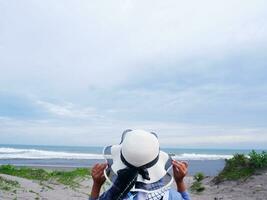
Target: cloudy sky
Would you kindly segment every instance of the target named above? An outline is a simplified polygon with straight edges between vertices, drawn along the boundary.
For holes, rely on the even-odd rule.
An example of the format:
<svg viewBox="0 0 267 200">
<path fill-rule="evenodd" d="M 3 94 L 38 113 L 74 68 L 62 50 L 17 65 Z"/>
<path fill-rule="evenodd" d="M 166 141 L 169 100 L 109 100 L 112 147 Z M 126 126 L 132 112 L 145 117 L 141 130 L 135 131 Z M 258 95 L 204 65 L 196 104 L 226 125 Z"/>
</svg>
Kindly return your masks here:
<svg viewBox="0 0 267 200">
<path fill-rule="evenodd" d="M 161 144 L 165 146 L 196 148 L 266 148 L 267 142 L 267 4 L 265 0 L 186 1 L 174 0 L 166 1 L 116 0 L 112 1 L 68 0 L 32 0 L 18 1 L 0 0 L 0 143 L 5 144 L 91 145 L 104 145 L 118 142 L 121 132 L 128 128 L 139 128 L 155 131 L 159 135 Z"/>
</svg>

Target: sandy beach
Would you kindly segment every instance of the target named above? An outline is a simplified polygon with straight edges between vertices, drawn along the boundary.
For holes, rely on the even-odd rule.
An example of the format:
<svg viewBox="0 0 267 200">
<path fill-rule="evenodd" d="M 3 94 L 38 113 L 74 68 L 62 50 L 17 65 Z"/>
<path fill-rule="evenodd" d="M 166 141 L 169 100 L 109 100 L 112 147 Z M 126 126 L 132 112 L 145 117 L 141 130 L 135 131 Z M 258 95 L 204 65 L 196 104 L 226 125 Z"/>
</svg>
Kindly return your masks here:
<svg viewBox="0 0 267 200">
<path fill-rule="evenodd" d="M 43 182 L 2 174 L 0 176 L 3 179 L 13 181 L 18 183 L 18 186 L 14 187 L 9 190 L 0 190 L 0 200 L 16 200 L 14 199 L 22 200 L 35 200 L 39 199 L 48 200 L 83 200 L 88 199 L 88 195 L 90 191 L 92 185 L 92 181 L 90 177 L 83 179 L 79 180 L 79 187 L 74 188 L 52 181 L 41 181 Z M 194 193 L 190 192 L 192 200 L 201 200 L 242 200 L 267 200 L 267 170 L 259 172 L 248 179 L 244 181 L 227 181 L 216 185 L 211 181 L 214 177 L 207 177 L 203 180 L 203 184 L 206 188 L 203 192 L 199 193 Z M 188 187 L 190 187 L 193 181 L 193 177 L 186 177 L 185 181 Z M 107 186 L 103 188 L 103 191 L 109 187 Z"/>
<path fill-rule="evenodd" d="M 242 181 L 226 181 L 216 185 L 212 182 L 213 177 L 208 177 L 203 180 L 203 184 L 206 188 L 203 192 L 199 194 L 195 194 L 191 193 L 191 195 L 192 199 L 197 200 L 266 200 L 267 198 L 267 170 L 263 170 L 265 171 L 258 172 L 257 174 L 250 177 L 246 180 Z"/>
</svg>

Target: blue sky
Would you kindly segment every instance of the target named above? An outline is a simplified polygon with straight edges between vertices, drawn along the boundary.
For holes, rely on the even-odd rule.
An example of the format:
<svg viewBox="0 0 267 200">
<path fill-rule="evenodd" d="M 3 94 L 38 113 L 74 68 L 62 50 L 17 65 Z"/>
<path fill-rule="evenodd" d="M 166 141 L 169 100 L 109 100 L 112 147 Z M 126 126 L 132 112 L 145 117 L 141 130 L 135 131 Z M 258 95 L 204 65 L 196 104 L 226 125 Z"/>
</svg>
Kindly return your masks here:
<svg viewBox="0 0 267 200">
<path fill-rule="evenodd" d="M 267 148 L 267 66 L 266 62 L 267 52 L 267 1 L 185 1 L 134 1 L 130 0 L 118 1 L 80 1 L 46 0 L 8 1 L 0 0 L 0 143 L 7 144 L 93 145 L 104 145 L 118 142 L 121 132 L 128 128 L 140 128 L 157 132 L 162 145 L 185 148 Z"/>
</svg>

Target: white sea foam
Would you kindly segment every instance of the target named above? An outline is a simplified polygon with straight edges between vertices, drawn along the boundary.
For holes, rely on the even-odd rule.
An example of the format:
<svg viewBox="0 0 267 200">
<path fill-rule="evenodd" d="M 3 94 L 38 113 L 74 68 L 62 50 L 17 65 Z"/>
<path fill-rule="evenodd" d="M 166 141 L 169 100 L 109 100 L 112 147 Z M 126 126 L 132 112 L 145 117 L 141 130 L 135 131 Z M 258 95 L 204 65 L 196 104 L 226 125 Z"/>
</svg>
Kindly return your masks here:
<svg viewBox="0 0 267 200">
<path fill-rule="evenodd" d="M 224 159 L 228 159 L 234 157 L 231 155 L 227 155 L 211 154 L 205 154 L 189 153 L 183 153 L 185 154 L 181 154 L 173 156 L 174 159 L 181 160 L 215 160 Z"/>
<path fill-rule="evenodd" d="M 67 152 L 49 151 L 45 150 L 29 149 L 25 149 L 5 148 L 0 148 L 0 159 L 103 159 L 103 156 L 100 154 L 80 153 Z"/>
<path fill-rule="evenodd" d="M 42 150 L 34 149 L 28 149 L 6 148 L 1 148 L 0 146 L 0 159 L 103 159 L 103 158 L 102 154 L 84 153 L 71 152 L 55 151 Z M 211 160 L 228 159 L 232 157 L 232 155 L 207 154 L 189 153 L 182 153 L 184 154 L 179 154 L 172 156 L 174 159 L 181 160 Z"/>
</svg>

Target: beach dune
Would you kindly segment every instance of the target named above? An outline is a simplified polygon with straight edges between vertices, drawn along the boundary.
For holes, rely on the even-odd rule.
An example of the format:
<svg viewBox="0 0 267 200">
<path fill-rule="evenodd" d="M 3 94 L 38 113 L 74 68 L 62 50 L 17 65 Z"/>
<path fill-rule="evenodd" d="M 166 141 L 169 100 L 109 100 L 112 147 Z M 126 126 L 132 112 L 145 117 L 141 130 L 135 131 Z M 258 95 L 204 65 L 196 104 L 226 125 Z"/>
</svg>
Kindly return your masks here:
<svg viewBox="0 0 267 200">
<path fill-rule="evenodd" d="M 80 186 L 75 188 L 70 187 L 65 185 L 54 182 L 43 181 L 43 182 L 2 174 L 0 174 L 0 178 L 13 181 L 18 183 L 20 187 L 15 187 L 9 190 L 0 189 L 0 200 L 16 200 L 14 199 L 22 200 L 35 200 L 39 199 L 48 200 L 84 200 L 88 199 L 90 190 L 92 185 L 92 181 L 91 178 L 87 178 L 80 181 Z M 207 177 L 202 181 L 206 189 L 201 193 L 191 193 L 192 200 L 267 200 L 267 170 L 263 170 L 252 176 L 246 180 L 240 181 L 226 181 L 216 185 L 212 181 L 213 177 Z M 186 177 L 185 181 L 188 187 L 192 184 L 194 178 L 190 177 Z M 105 190 L 108 188 L 107 186 L 102 189 Z"/>
<path fill-rule="evenodd" d="M 0 190 L 0 200 L 15 200 L 13 199 L 21 200 L 38 200 L 36 199 L 45 200 L 83 200 L 88 199 L 89 190 L 90 190 L 92 183 L 91 179 L 85 179 L 80 182 L 80 186 L 76 188 L 72 188 L 56 182 L 49 182 L 45 181 L 41 182 L 36 180 L 31 180 L 23 178 L 2 174 L 0 174 L 0 177 L 6 180 L 10 180 L 18 183 L 19 185 L 18 187 L 14 187 L 7 190 Z"/>
</svg>

